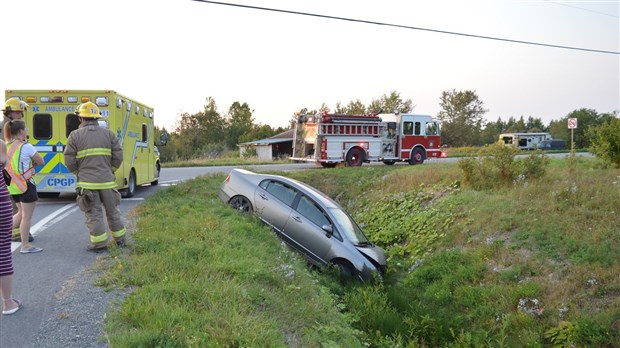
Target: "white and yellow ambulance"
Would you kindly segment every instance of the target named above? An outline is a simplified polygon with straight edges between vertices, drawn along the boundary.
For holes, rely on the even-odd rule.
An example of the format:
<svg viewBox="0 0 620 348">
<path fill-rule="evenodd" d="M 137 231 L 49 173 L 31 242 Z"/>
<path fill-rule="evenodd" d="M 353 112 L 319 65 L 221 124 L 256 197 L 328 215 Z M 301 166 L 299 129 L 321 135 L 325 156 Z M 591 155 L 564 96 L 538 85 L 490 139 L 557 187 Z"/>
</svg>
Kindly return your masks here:
<svg viewBox="0 0 620 348">
<path fill-rule="evenodd" d="M 132 197 L 138 185 L 158 183 L 160 168 L 159 157 L 154 148 L 154 111 L 152 107 L 136 101 L 112 90 L 5 90 L 5 100 L 14 96 L 29 104 L 25 117 L 30 142 L 44 159 L 44 165 L 36 168 L 37 191 L 41 197 L 55 197 L 64 192 L 75 192 L 76 177 L 68 171 L 64 163 L 64 150 L 69 134 L 79 126 L 79 121 L 75 111 L 80 104 L 89 101 L 94 102 L 100 109 L 102 116 L 99 120 L 100 125 L 109 129 L 115 133 L 122 144 L 124 157 L 123 164 L 116 172 L 117 187 L 125 197 Z"/>
</svg>

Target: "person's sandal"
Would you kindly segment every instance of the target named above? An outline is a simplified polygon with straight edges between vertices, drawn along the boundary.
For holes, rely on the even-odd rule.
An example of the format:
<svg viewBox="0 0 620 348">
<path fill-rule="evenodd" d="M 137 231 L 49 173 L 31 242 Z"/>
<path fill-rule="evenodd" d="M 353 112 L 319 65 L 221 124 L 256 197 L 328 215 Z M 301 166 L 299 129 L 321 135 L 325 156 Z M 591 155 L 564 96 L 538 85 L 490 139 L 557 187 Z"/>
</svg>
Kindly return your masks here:
<svg viewBox="0 0 620 348">
<path fill-rule="evenodd" d="M 11 300 L 17 304 L 18 305 L 14 308 L 9 310 L 4 310 L 2 311 L 2 315 L 11 315 L 15 313 L 21 308 L 23 304 L 20 300 L 14 299 Z"/>
</svg>

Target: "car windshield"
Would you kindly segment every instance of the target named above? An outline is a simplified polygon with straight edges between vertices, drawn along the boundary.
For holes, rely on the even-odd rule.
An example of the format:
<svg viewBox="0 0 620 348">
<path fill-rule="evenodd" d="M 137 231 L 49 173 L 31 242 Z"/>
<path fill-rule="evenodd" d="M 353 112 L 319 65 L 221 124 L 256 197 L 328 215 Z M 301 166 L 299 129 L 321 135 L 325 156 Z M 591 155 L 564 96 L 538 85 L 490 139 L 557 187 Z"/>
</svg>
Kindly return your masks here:
<svg viewBox="0 0 620 348">
<path fill-rule="evenodd" d="M 337 226 L 338 230 L 343 234 L 345 238 L 352 242 L 354 245 L 361 246 L 371 244 L 367 238 L 363 233 L 361 229 L 353 219 L 344 210 L 337 208 L 331 208 L 330 211 L 335 220 L 334 222 Z"/>
</svg>

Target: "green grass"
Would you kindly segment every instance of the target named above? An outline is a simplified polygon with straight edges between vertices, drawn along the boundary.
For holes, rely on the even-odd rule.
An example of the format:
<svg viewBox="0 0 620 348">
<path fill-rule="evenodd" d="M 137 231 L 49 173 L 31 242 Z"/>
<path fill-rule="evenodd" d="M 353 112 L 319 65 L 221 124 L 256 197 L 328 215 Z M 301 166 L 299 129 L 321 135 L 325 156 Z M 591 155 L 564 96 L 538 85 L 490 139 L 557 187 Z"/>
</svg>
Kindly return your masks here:
<svg viewBox="0 0 620 348">
<path fill-rule="evenodd" d="M 437 164 L 418 166 L 369 166 L 292 172 L 283 174 L 304 181 L 334 197 L 356 217 L 371 240 L 383 247 L 389 256 L 388 272 L 382 283 L 371 285 L 344 281 L 331 272 L 317 272 L 279 242 L 272 232 L 253 218 L 240 215 L 220 202 L 216 194 L 224 176 L 203 177 L 156 193 L 136 210 L 130 251 L 111 256 L 102 285 L 131 290 L 120 309 L 109 314 L 107 330 L 112 346 L 207 347 L 531 347 L 620 347 L 620 178 L 617 170 L 606 169 L 594 159 L 551 159 L 545 176 L 479 192 L 467 187 L 456 164 Z"/>
</svg>

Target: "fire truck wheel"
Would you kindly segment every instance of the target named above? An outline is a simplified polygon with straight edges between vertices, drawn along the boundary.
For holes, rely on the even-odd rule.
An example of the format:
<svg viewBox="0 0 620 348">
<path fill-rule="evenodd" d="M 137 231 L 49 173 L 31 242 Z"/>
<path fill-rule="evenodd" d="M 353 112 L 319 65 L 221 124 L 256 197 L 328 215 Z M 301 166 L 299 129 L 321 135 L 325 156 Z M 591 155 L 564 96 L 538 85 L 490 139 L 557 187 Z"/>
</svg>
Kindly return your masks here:
<svg viewBox="0 0 620 348">
<path fill-rule="evenodd" d="M 422 149 L 418 148 L 415 148 L 413 152 L 410 159 L 409 163 L 410 165 L 423 164 L 424 160 L 424 153 Z"/>
<path fill-rule="evenodd" d="M 358 148 L 354 148 L 349 151 L 347 155 L 346 162 L 347 166 L 355 167 L 356 166 L 361 166 L 364 161 L 364 155 L 362 151 Z"/>
<path fill-rule="evenodd" d="M 252 204 L 246 197 L 238 195 L 230 199 L 229 204 L 233 209 L 238 210 L 243 213 L 252 213 L 253 209 Z"/>
</svg>

